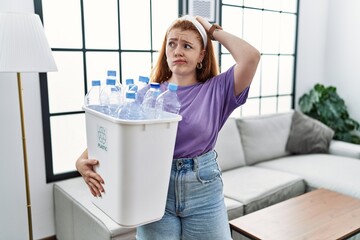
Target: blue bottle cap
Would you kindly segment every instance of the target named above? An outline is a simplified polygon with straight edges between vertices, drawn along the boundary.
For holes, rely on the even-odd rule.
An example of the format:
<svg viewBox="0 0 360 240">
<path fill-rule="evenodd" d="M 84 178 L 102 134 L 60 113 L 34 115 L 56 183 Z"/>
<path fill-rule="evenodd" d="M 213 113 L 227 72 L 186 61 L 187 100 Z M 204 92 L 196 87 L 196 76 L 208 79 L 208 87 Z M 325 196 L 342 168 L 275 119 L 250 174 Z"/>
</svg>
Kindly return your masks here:
<svg viewBox="0 0 360 240">
<path fill-rule="evenodd" d="M 132 85 L 129 85 L 129 89 L 132 91 L 137 92 L 138 90 L 138 86 L 134 84 L 130 84 Z"/>
<path fill-rule="evenodd" d="M 135 91 L 127 91 L 126 94 L 126 98 L 129 99 L 135 99 L 136 94 Z"/>
<path fill-rule="evenodd" d="M 108 76 L 116 76 L 116 71 L 114 70 L 108 70 L 107 73 Z"/>
<path fill-rule="evenodd" d="M 144 76 L 139 76 L 139 77 L 138 81 L 141 82 L 143 82 L 147 84 L 148 82 L 149 84 L 149 78 Z"/>
<path fill-rule="evenodd" d="M 153 88 L 157 88 L 155 89 L 160 88 L 160 84 L 156 82 L 152 82 L 151 84 L 150 82 L 150 87 Z"/>
<path fill-rule="evenodd" d="M 107 79 L 106 82 L 107 85 L 115 85 L 116 81 L 117 80 L 111 79 Z"/>
<path fill-rule="evenodd" d="M 134 79 L 126 79 L 126 85 L 134 84 Z"/>
<path fill-rule="evenodd" d="M 101 81 L 99 80 L 92 80 L 92 86 L 100 86 L 101 85 Z"/>
<path fill-rule="evenodd" d="M 174 83 L 169 83 L 168 85 L 168 89 L 171 91 L 177 91 L 178 87 L 178 85 Z"/>
</svg>

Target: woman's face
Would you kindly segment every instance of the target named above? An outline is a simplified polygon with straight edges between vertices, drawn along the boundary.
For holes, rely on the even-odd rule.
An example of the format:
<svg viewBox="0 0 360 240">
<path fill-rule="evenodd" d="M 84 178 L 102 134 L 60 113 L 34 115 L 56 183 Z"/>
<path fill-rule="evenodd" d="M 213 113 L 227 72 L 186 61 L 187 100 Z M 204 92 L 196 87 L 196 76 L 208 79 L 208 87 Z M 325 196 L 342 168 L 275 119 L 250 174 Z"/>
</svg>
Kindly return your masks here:
<svg viewBox="0 0 360 240">
<path fill-rule="evenodd" d="M 167 39 L 166 52 L 167 62 L 169 67 L 173 74 L 185 76 L 186 75 L 192 75 L 196 74 L 196 65 L 203 60 L 206 51 L 202 49 L 202 46 L 197 34 L 194 31 L 188 30 L 183 31 L 177 28 L 170 30 Z"/>
</svg>

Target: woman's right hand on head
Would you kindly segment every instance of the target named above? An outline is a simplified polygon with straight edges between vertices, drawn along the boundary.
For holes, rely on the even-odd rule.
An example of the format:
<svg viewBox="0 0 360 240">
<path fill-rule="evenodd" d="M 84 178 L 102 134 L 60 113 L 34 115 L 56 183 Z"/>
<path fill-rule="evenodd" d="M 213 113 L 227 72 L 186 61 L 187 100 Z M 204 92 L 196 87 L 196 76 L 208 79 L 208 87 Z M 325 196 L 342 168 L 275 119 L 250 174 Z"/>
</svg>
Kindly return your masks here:
<svg viewBox="0 0 360 240">
<path fill-rule="evenodd" d="M 83 154 L 80 156 L 76 162 L 76 168 L 81 175 L 88 186 L 93 196 L 98 196 L 99 198 L 104 191 L 103 187 L 104 181 L 101 176 L 94 171 L 94 166 L 98 164 L 99 163 L 97 160 L 93 159 L 88 159 L 87 154 L 87 150 L 85 150 Z"/>
</svg>

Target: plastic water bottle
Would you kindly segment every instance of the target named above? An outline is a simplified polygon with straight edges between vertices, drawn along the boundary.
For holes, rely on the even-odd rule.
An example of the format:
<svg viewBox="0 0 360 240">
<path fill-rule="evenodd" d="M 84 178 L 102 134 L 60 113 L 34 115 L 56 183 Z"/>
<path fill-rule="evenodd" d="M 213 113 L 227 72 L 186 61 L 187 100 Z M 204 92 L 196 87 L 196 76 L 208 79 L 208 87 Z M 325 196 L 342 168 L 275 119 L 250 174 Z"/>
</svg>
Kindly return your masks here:
<svg viewBox="0 0 360 240">
<path fill-rule="evenodd" d="M 116 116 L 117 113 L 123 102 L 122 100 L 123 100 L 120 89 L 116 85 L 116 80 L 112 79 L 107 79 L 106 84 L 106 85 L 102 90 L 100 96 L 100 100 L 102 108 L 104 113 L 111 116 Z"/>
<path fill-rule="evenodd" d="M 130 89 L 134 84 L 134 79 L 126 79 L 125 81 L 126 83 L 125 92 L 129 91 Z"/>
<path fill-rule="evenodd" d="M 85 96 L 84 103 L 85 106 L 89 108 L 97 111 L 101 111 L 100 97 L 101 87 L 101 81 L 99 80 L 92 80 L 92 86 L 89 90 Z"/>
<path fill-rule="evenodd" d="M 139 76 L 138 82 L 137 86 L 138 85 L 137 97 L 136 97 L 138 102 L 141 104 L 142 104 L 144 97 L 147 91 L 149 90 L 150 86 L 148 83 L 149 83 L 149 78 L 144 76 Z"/>
<path fill-rule="evenodd" d="M 161 114 L 163 111 L 172 113 L 179 114 L 181 106 L 177 93 L 178 86 L 177 85 L 173 83 L 169 83 L 168 85 L 168 89 L 157 97 L 156 102 L 156 116 L 157 118 L 161 118 Z"/>
<path fill-rule="evenodd" d="M 125 93 L 124 98 L 125 100 L 126 98 L 126 92 L 129 91 L 135 91 L 136 94 L 138 90 L 138 86 L 135 85 L 134 80 L 135 79 L 126 79 L 126 86 L 124 90 Z"/>
<path fill-rule="evenodd" d="M 121 100 L 122 100 L 122 104 L 124 102 L 125 96 L 125 92 L 124 87 L 117 78 L 116 74 L 116 70 L 108 70 L 107 73 L 107 79 L 115 80 L 115 84 L 116 88 L 118 88 L 122 96 L 123 95 L 124 95 Z"/>
<path fill-rule="evenodd" d="M 118 114 L 118 118 L 128 120 L 140 120 L 144 119 L 144 116 L 141 105 L 136 101 L 136 95 L 135 91 L 127 91 L 126 94 L 126 100 L 124 106 L 119 110 Z"/>
<path fill-rule="evenodd" d="M 117 87 L 122 89 L 122 85 L 117 79 L 116 74 L 116 70 L 108 70 L 107 73 L 107 79 L 115 80 L 117 82 L 115 83 L 116 87 Z"/>
<path fill-rule="evenodd" d="M 142 105 L 145 116 L 145 118 L 150 119 L 154 119 L 156 116 L 155 108 L 156 102 L 157 97 L 161 94 L 160 85 L 159 83 L 153 82 L 155 83 L 150 83 L 150 89 L 146 92 Z"/>
</svg>

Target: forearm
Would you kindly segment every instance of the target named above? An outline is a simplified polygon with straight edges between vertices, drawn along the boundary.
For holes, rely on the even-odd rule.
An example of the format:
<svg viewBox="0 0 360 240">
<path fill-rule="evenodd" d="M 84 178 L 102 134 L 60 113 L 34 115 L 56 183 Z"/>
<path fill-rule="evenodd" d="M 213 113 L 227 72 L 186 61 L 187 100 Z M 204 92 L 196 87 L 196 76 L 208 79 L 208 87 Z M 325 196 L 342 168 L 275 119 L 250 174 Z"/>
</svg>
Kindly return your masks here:
<svg viewBox="0 0 360 240">
<path fill-rule="evenodd" d="M 258 50 L 244 40 L 230 33 L 225 30 L 215 29 L 215 31 L 211 34 L 215 40 L 216 40 L 226 48 L 230 52 L 236 63 L 234 70 L 234 92 L 237 97 L 245 88 L 249 86 L 255 74 L 260 58 L 260 54 Z M 203 26 L 208 33 L 212 25 L 208 21 L 201 17 L 197 17 L 197 19 Z"/>
<path fill-rule="evenodd" d="M 249 63 L 253 63 L 257 66 L 260 58 L 260 54 L 258 50 L 244 40 L 224 30 L 219 29 L 215 29 L 211 35 L 230 52 L 237 64 L 244 65 L 248 65 Z M 203 18 L 198 16 L 197 19 L 203 26 L 208 33 L 212 25 L 208 21 Z"/>
<path fill-rule="evenodd" d="M 234 92 L 237 97 L 244 89 L 250 85 L 256 71 L 260 58 L 260 54 L 258 50 L 244 40 L 234 35 L 223 30 L 218 30 L 213 32 L 213 37 L 229 51 L 234 59 L 236 63 L 234 71 Z"/>
<path fill-rule="evenodd" d="M 256 68 L 260 58 L 260 54 L 258 50 L 244 40 L 224 30 L 221 30 L 217 29 L 212 34 L 215 39 L 229 51 L 237 64 L 240 65 L 249 67 L 249 64 L 254 65 L 256 70 Z"/>
</svg>

